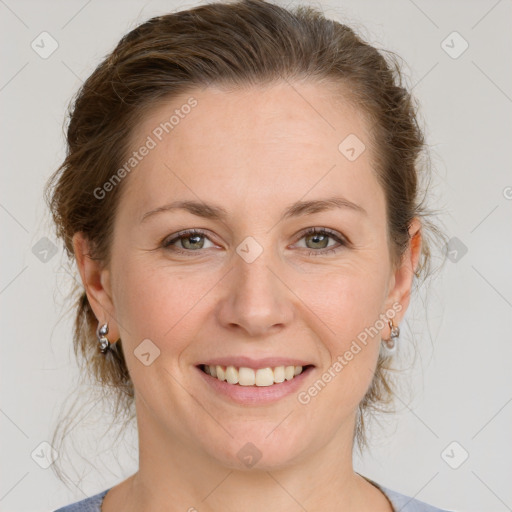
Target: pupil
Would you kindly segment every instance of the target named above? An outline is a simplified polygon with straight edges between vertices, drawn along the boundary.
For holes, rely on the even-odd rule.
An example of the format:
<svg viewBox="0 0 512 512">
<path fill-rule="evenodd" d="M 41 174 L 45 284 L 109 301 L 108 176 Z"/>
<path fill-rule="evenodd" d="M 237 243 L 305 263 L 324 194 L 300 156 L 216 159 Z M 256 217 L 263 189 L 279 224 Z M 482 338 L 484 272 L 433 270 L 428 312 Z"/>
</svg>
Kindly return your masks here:
<svg viewBox="0 0 512 512">
<path fill-rule="evenodd" d="M 317 234 L 313 234 L 315 235 L 311 235 L 311 237 L 313 240 L 317 240 L 320 239 L 320 242 L 316 241 L 313 241 L 313 243 L 320 243 L 324 241 L 327 237 L 325 235 Z M 325 246 L 325 245 L 321 247 L 322 248 L 326 247 Z"/>
<path fill-rule="evenodd" d="M 192 245 L 200 242 L 197 241 L 200 240 L 202 236 L 203 235 L 190 235 L 184 239 L 188 243 L 189 240 L 194 240 L 196 241 L 192 241 Z"/>
</svg>

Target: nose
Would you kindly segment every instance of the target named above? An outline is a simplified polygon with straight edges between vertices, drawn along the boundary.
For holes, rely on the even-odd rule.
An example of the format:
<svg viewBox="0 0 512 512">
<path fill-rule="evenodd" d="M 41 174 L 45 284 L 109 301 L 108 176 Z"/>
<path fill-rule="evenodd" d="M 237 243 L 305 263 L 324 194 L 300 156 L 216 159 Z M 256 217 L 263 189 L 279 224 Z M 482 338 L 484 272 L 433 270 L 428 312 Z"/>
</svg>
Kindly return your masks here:
<svg viewBox="0 0 512 512">
<path fill-rule="evenodd" d="M 233 267 L 225 278 L 224 294 L 217 311 L 218 319 L 223 327 L 230 330 L 244 332 L 247 337 L 261 337 L 277 333 L 291 323 L 293 316 L 293 295 L 285 283 L 277 259 L 270 257 L 271 250 L 264 250 L 257 259 L 249 263 L 237 254 L 234 257 Z"/>
</svg>

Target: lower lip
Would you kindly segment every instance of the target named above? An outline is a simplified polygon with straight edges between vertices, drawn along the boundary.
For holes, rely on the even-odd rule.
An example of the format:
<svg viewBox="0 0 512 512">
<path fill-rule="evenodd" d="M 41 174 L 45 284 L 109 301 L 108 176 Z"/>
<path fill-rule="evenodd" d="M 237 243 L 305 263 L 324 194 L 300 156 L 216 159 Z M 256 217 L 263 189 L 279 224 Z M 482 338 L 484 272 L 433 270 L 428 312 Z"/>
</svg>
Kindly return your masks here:
<svg viewBox="0 0 512 512">
<path fill-rule="evenodd" d="M 237 404 L 250 405 L 260 405 L 275 402 L 283 398 L 296 392 L 315 367 L 310 366 L 299 375 L 290 380 L 268 386 L 242 386 L 238 384 L 230 384 L 225 381 L 220 380 L 207 374 L 197 367 L 195 367 L 207 384 L 217 393 L 228 398 Z"/>
</svg>

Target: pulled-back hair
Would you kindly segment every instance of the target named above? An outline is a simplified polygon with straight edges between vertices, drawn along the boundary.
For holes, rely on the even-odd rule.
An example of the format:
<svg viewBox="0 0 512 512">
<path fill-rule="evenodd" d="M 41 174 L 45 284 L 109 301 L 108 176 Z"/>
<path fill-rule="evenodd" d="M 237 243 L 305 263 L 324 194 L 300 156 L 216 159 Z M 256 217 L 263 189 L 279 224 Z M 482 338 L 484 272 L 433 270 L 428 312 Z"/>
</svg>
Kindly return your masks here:
<svg viewBox="0 0 512 512">
<path fill-rule="evenodd" d="M 414 217 L 422 217 L 422 249 L 415 277 L 422 282 L 431 274 L 431 245 L 427 232 L 442 239 L 443 233 L 428 218 L 429 212 L 421 196 L 421 183 L 429 181 L 429 165 L 424 137 L 419 125 L 416 104 L 405 86 L 397 57 L 389 52 L 380 51 L 363 40 L 348 26 L 327 18 L 316 8 L 301 5 L 290 10 L 262 0 L 242 0 L 234 2 L 218 2 L 152 18 L 126 34 L 83 84 L 70 107 L 65 160 L 50 178 L 45 189 L 45 196 L 70 263 L 74 261 L 72 237 L 81 230 L 91 244 L 91 257 L 109 265 L 115 213 L 126 179 L 100 200 L 93 192 L 110 179 L 126 160 L 135 128 L 150 108 L 197 87 L 222 86 L 233 88 L 306 80 L 330 85 L 363 113 L 368 123 L 374 157 L 372 168 L 385 194 L 389 248 L 393 265 L 398 265 L 410 242 L 409 227 Z M 104 355 L 99 353 L 96 332 L 98 323 L 82 286 L 77 284 L 71 293 L 75 319 L 73 343 L 74 351 L 85 373 L 99 383 L 113 405 L 115 417 L 127 413 L 133 419 L 134 388 L 124 359 L 121 339 Z M 380 354 L 371 386 L 359 406 L 355 434 L 360 449 L 366 445 L 364 412 L 371 410 L 389 411 L 393 399 L 392 358 Z"/>
</svg>

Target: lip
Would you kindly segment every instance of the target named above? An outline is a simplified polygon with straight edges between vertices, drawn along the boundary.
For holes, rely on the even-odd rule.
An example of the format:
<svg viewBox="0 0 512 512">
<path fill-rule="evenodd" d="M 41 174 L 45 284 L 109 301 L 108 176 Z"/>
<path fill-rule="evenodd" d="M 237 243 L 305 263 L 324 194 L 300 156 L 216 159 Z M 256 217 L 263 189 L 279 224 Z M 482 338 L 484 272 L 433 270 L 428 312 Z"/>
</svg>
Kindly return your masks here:
<svg viewBox="0 0 512 512">
<path fill-rule="evenodd" d="M 227 366 L 231 365 L 237 368 L 244 367 L 250 368 L 255 370 L 260 368 L 284 366 L 314 366 L 313 363 L 304 360 L 278 357 L 267 357 L 258 359 L 254 359 L 246 356 L 240 356 L 236 357 L 223 357 L 211 359 L 207 361 L 202 361 L 195 366 L 203 365 L 216 366 Z"/>
<path fill-rule="evenodd" d="M 294 377 L 290 380 L 268 386 L 242 386 L 238 384 L 230 384 L 225 381 L 221 381 L 204 372 L 199 365 L 195 367 L 200 376 L 215 396 L 227 399 L 239 405 L 264 405 L 276 402 L 292 394 L 296 394 L 298 390 L 309 377 L 309 375 L 316 369 L 312 364 L 299 375 Z M 275 366 L 281 366 L 280 363 Z"/>
</svg>

